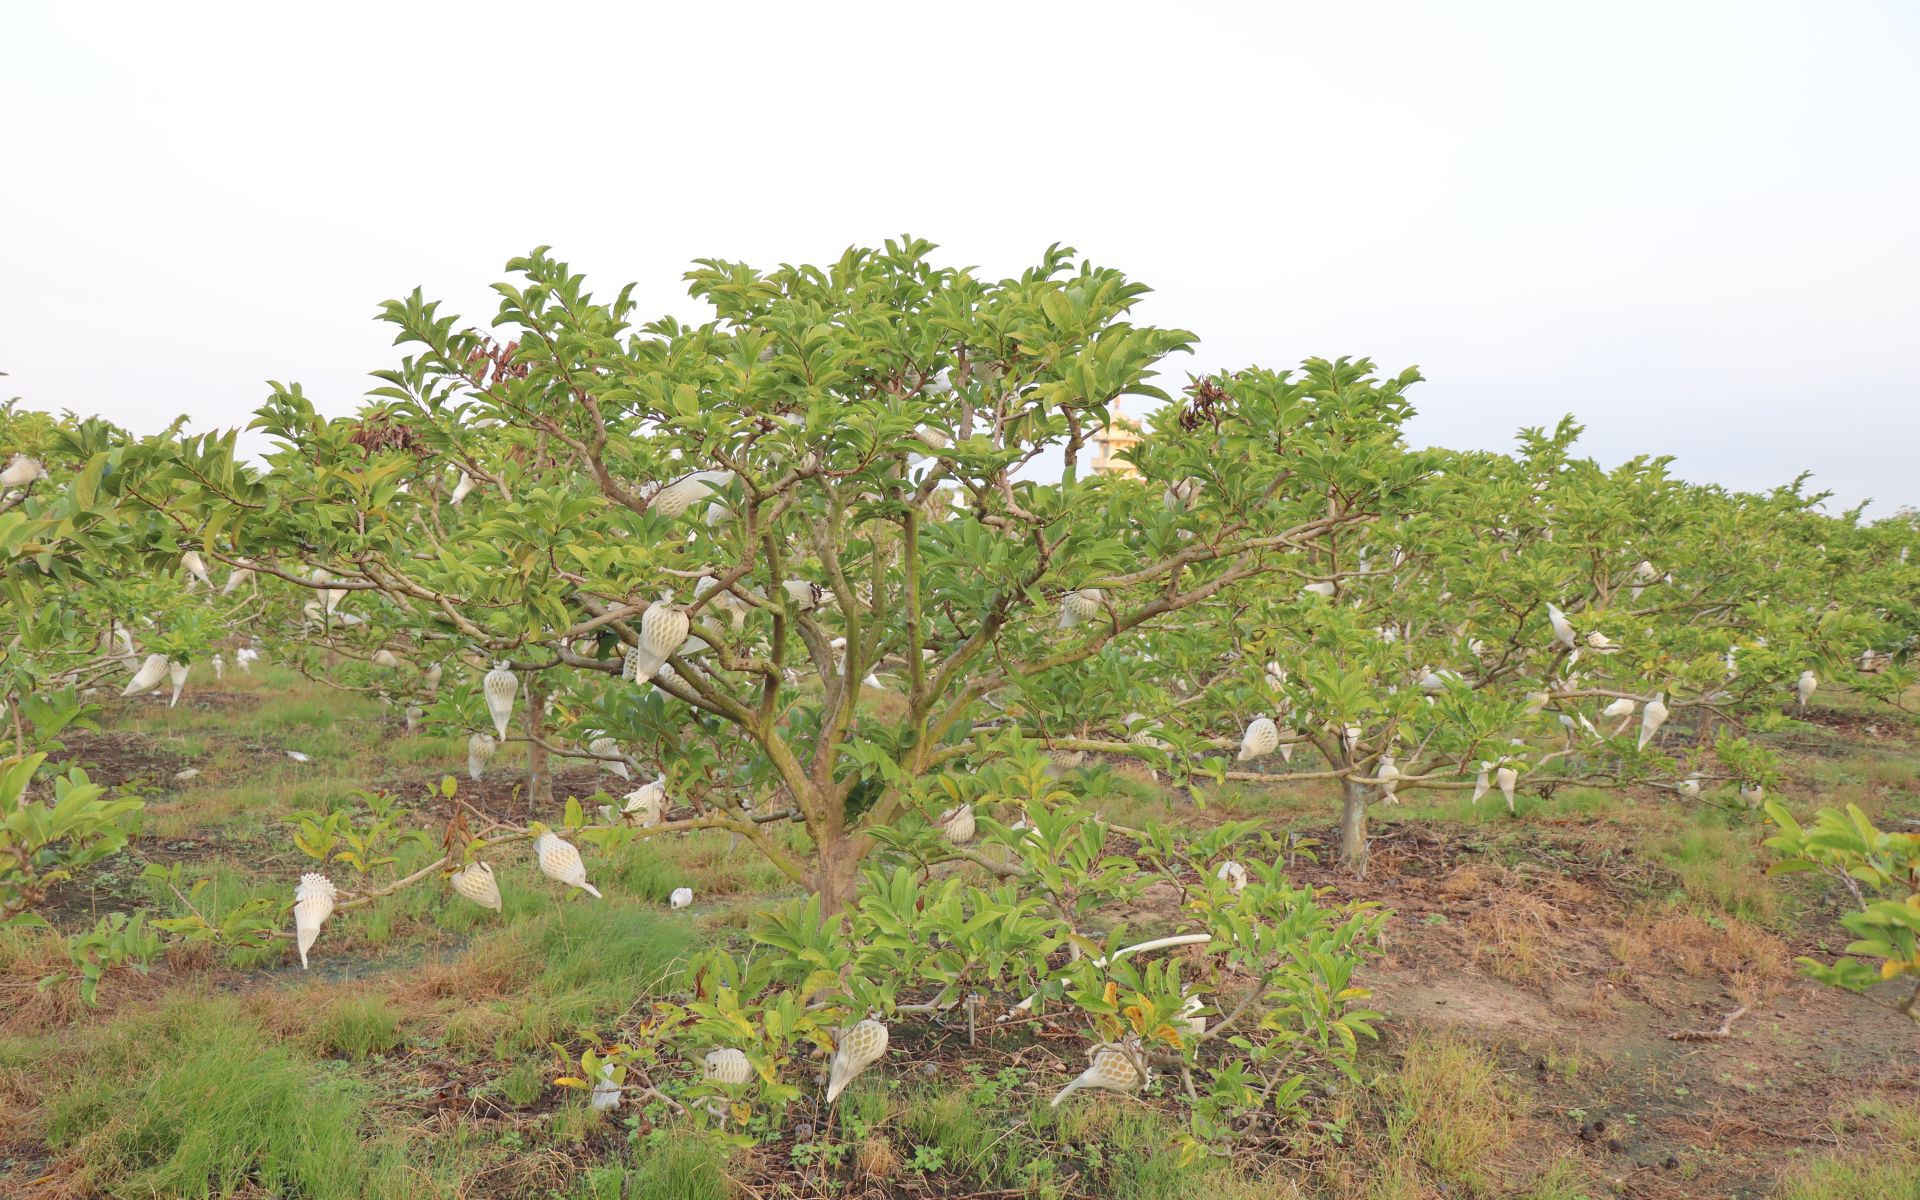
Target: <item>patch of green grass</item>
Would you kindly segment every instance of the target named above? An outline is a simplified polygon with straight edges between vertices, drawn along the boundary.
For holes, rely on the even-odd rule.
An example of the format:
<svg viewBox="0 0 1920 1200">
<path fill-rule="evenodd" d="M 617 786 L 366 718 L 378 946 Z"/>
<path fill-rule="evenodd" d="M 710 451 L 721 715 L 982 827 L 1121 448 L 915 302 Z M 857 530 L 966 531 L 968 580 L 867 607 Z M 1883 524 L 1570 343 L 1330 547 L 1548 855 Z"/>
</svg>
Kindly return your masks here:
<svg viewBox="0 0 1920 1200">
<path fill-rule="evenodd" d="M 202 758 L 208 753 L 209 743 L 206 737 L 183 735 L 169 739 L 166 748 L 172 752 L 190 760 Z"/>
<path fill-rule="evenodd" d="M 1260 819 L 1266 821 L 1324 823 L 1335 820 L 1340 812 L 1341 796 L 1338 786 L 1325 781 L 1306 781 L 1296 783 L 1259 785 L 1231 782 L 1221 787 L 1208 790 L 1208 812 L 1224 819 Z M 1145 819 L 1165 821 L 1171 812 L 1164 796 L 1157 810 L 1143 803 L 1136 803 L 1137 816 Z M 1103 805 L 1103 810 L 1114 812 L 1120 823 L 1131 823 L 1118 815 L 1118 808 Z"/>
<path fill-rule="evenodd" d="M 559 897 L 544 911 L 477 939 L 465 954 L 491 966 L 506 965 L 524 984 L 521 993 L 456 1015 L 448 1021 L 448 1042 L 490 1049 L 500 1055 L 537 1048 L 571 1036 L 576 1029 L 606 1021 L 677 985 L 682 965 L 699 943 L 690 925 L 647 907 L 570 893 Z"/>
<path fill-rule="evenodd" d="M 579 1144 L 599 1132 L 611 1121 L 618 1121 L 619 1116 L 593 1109 L 584 1093 L 568 1093 L 568 1099 L 550 1114 L 547 1127 L 549 1136 L 560 1145 Z"/>
<path fill-rule="evenodd" d="M 1569 786 L 1555 789 L 1550 796 L 1518 794 L 1515 812 L 1509 813 L 1497 790 L 1473 804 L 1470 792 L 1421 790 L 1409 791 L 1398 806 L 1375 805 L 1369 814 L 1379 823 L 1449 821 L 1476 826 L 1507 826 L 1519 821 L 1614 817 L 1631 807 L 1629 800 L 1615 790 Z M 1329 809 L 1329 818 L 1336 814 Z"/>
<path fill-rule="evenodd" d="M 387 761 L 405 765 L 436 764 L 442 766 L 446 773 L 456 773 L 455 767 L 464 772 L 465 742 L 460 738 L 417 735 L 394 738 L 382 744 L 381 751 Z"/>
<path fill-rule="evenodd" d="M 184 863 L 182 873 L 187 885 L 205 880 L 205 885 L 187 896 L 193 907 L 213 923 L 251 899 L 272 895 L 272 882 L 257 877 L 238 864 L 227 860 L 203 860 Z M 142 881 L 153 905 L 173 915 L 186 915 L 189 907 L 162 882 Z"/>
<path fill-rule="evenodd" d="M 291 902 L 290 881 L 259 878 L 232 861 L 215 860 L 185 863 L 183 873 L 187 887 L 204 879 L 205 885 L 184 898 L 204 918 L 218 927 L 226 916 L 256 897 Z M 235 968 L 248 969 L 282 962 L 288 948 L 285 942 L 275 939 L 262 946 L 232 945 L 222 952 L 227 963 Z M 152 906 L 171 916 L 188 916 L 190 906 L 161 883 L 149 881 L 144 884 Z"/>
<path fill-rule="evenodd" d="M 191 790 L 165 802 L 163 812 L 150 808 L 146 832 L 161 839 L 194 835 L 237 833 L 264 827 L 260 812 L 264 797 L 257 787 L 241 785 L 229 788 L 214 786 Z"/>
<path fill-rule="evenodd" d="M 1895 789 L 1902 789 L 1911 794 L 1916 782 L 1916 771 L 1913 757 L 1906 755 L 1874 755 L 1865 764 L 1864 774 L 1868 782 L 1880 787 Z"/>
<path fill-rule="evenodd" d="M 626 1200 L 628 1172 L 618 1167 L 590 1167 L 585 1171 L 567 1200 Z"/>
<path fill-rule="evenodd" d="M 252 722 L 259 729 L 280 731 L 304 729 L 331 731 L 342 723 L 357 724 L 378 719 L 384 710 L 378 703 L 349 693 L 294 691 L 261 702 L 250 714 Z"/>
<path fill-rule="evenodd" d="M 762 895 L 788 889 L 794 886 L 751 844 L 730 845 L 730 834 L 707 832 L 685 837 L 667 835 L 633 842 L 612 852 L 593 877 L 606 880 L 603 889 L 665 905 L 676 887 L 689 886 L 703 904 L 717 896 Z"/>
<path fill-rule="evenodd" d="M 1573 1158 L 1562 1158 L 1555 1161 L 1521 1193 L 1522 1200 L 1593 1200 L 1596 1191 L 1587 1184 L 1585 1175 Z"/>
<path fill-rule="evenodd" d="M 1476 1195 L 1493 1183 L 1492 1166 L 1510 1148 L 1516 1133 L 1508 1082 L 1484 1050 L 1441 1034 L 1422 1033 L 1408 1045 L 1399 1074 L 1384 1079 L 1382 1089 L 1387 1099 L 1387 1140 L 1397 1154 L 1444 1181 L 1465 1187 Z"/>
<path fill-rule="evenodd" d="M 1242 1195 L 1276 1197 L 1287 1194 L 1278 1183 L 1259 1184 L 1228 1169 L 1207 1163 L 1183 1163 L 1176 1147 L 1176 1127 L 1160 1112 L 1130 1099 L 1094 1094 L 1079 1096 L 1057 1109 L 1022 1089 L 1016 1093 L 1016 1073 L 978 1074 L 965 1086 L 921 1087 L 891 1099 L 880 1081 L 856 1083 L 843 1098 L 842 1118 L 848 1128 L 886 1128 L 904 1156 L 936 1152 L 943 1170 L 957 1175 L 976 1188 L 1023 1188 L 1033 1195 L 1060 1195 L 1059 1181 L 1071 1172 L 1098 1181 L 1095 1193 L 1121 1200 L 1215 1200 Z"/>
<path fill-rule="evenodd" d="M 153 711 L 126 710 L 124 716 L 112 722 L 115 728 L 140 732 L 162 740 L 170 740 L 175 744 L 169 747 L 179 753 L 179 744 L 183 742 L 204 742 L 203 738 L 186 736 L 190 733 L 222 732 L 233 725 L 230 714 L 214 709 L 199 709 L 188 706 L 169 710 L 163 706 Z"/>
<path fill-rule="evenodd" d="M 1702 811 L 1671 834 L 1654 842 L 1652 849 L 1659 860 L 1678 875 L 1688 899 L 1727 914 L 1772 928 L 1780 919 L 1779 893 L 1765 875 L 1765 866 L 1760 860 L 1760 836 L 1754 826 L 1728 824 L 1728 818 L 1719 812 Z"/>
<path fill-rule="evenodd" d="M 533 989 L 539 1001 L 524 1014 L 524 1029 L 534 1044 L 543 1044 L 598 1014 L 624 1012 L 635 1003 L 675 986 L 683 963 L 696 947 L 695 936 L 685 923 L 644 908 L 600 901 L 575 902 L 561 906 L 547 923 L 536 949 L 542 965 Z"/>
<path fill-rule="evenodd" d="M 625 1191 L 620 1190 L 618 1178 L 611 1193 L 601 1183 L 596 1191 L 585 1193 L 595 1200 L 728 1200 L 736 1194 L 728 1179 L 726 1152 L 707 1138 L 690 1135 L 683 1131 L 667 1131 L 667 1135 L 643 1145 L 636 1154 L 636 1168 L 625 1178 Z"/>
<path fill-rule="evenodd" d="M 502 1096 L 509 1104 L 523 1108 L 533 1105 L 548 1088 L 548 1065 L 544 1060 L 528 1058 L 517 1063 L 509 1070 L 499 1076 L 495 1083 Z"/>
<path fill-rule="evenodd" d="M 1886 1100 L 1868 1100 L 1855 1106 L 1855 1118 L 1880 1122 L 1895 1147 L 1920 1155 L 1920 1103 L 1900 1105 Z"/>
<path fill-rule="evenodd" d="M 33 1037 L 0 1037 L 0 1072 L 37 1070 L 44 1066 L 48 1050 L 48 1044 L 44 1039 Z"/>
<path fill-rule="evenodd" d="M 1784 1176 L 1777 1200 L 1920 1200 L 1920 1155 L 1877 1156 L 1831 1155 L 1790 1171 Z"/>
<path fill-rule="evenodd" d="M 1227 1165 L 1184 1161 L 1175 1146 L 1177 1127 L 1165 1114 L 1123 1097 L 1094 1094 L 1075 1097 L 1057 1110 L 1044 1100 L 1034 1099 L 1024 1114 L 1041 1139 L 1024 1151 L 1022 1177 L 1040 1181 L 1052 1156 L 1073 1159 L 1102 1183 L 1098 1193 L 1122 1200 L 1233 1200 L 1257 1198 L 1283 1200 L 1300 1194 L 1285 1179 L 1244 1175 Z"/>
<path fill-rule="evenodd" d="M 322 1200 L 411 1196 L 418 1191 L 395 1142 L 370 1136 L 366 1087 L 347 1075 L 315 1063 L 261 1031 L 231 998 L 192 996 L 176 999 L 158 1011 L 111 1025 L 94 1039 L 69 1082 L 49 1104 L 48 1143 L 83 1160 L 80 1183 L 112 1195 L 196 1196 L 262 1193 Z"/>
<path fill-rule="evenodd" d="M 313 774 L 314 765 L 298 766 L 289 762 L 289 767 L 281 769 L 271 780 L 278 785 L 271 795 L 279 816 L 294 810 L 309 810 L 325 812 L 354 803 L 352 793 L 361 789 L 361 785 L 352 779 L 331 774 Z"/>
<path fill-rule="evenodd" d="M 315 1052 L 361 1060 L 393 1048 L 400 1043 L 400 1013 L 385 997 L 376 995 L 351 995 L 336 999 L 324 1007 L 309 1031 L 310 1043 Z"/>
<path fill-rule="evenodd" d="M 1171 811 L 1191 804 L 1191 798 L 1131 772 L 1114 768 L 1097 762 L 1066 776 L 1073 791 L 1096 803 L 1109 818 L 1124 824 L 1140 820 L 1164 820 Z M 1237 802 L 1245 802 L 1261 795 L 1250 786 L 1234 782 L 1225 785 L 1211 800 L 1230 806 Z"/>
<path fill-rule="evenodd" d="M 399 943 L 414 944 L 434 940 L 440 935 L 440 914 L 451 906 L 451 891 L 437 878 L 378 899 L 336 931 L 342 939 L 360 938 L 368 948 L 380 948 Z M 380 886 L 420 869 L 440 857 L 439 848 L 410 842 L 386 848 L 396 861 L 379 868 L 369 885 Z M 328 868 L 337 884 L 358 889 L 369 884 L 363 877 L 353 876 L 348 869 L 336 863 Z M 301 869 L 322 869 L 312 864 Z M 475 907 L 461 900 L 463 907 Z"/>
<path fill-rule="evenodd" d="M 354 927 L 370 947 L 383 947 L 394 941 L 394 927 L 404 895 L 395 895 L 383 898 L 363 913 Z"/>
<path fill-rule="evenodd" d="M 1880 1100 L 1865 1100 L 1856 1105 L 1847 1119 L 1836 1123 L 1840 1128 L 1869 1124 L 1881 1134 L 1881 1148 L 1867 1153 L 1854 1152 L 1822 1156 L 1785 1173 L 1781 1181 L 1780 1200 L 1832 1200 L 1841 1196 L 1851 1200 L 1920 1200 L 1920 1104 L 1899 1105 Z"/>
<path fill-rule="evenodd" d="M 974 1088 L 936 1091 L 917 1091 L 909 1097 L 900 1115 L 900 1127 L 913 1143 L 929 1145 L 941 1151 L 949 1168 L 990 1183 L 1004 1183 L 1011 1156 L 996 1159 L 988 1154 L 999 1136 L 1004 1107 L 990 1096 L 984 1099 Z"/>
<path fill-rule="evenodd" d="M 323 728 L 311 729 L 299 728 L 287 731 L 285 735 L 288 747 L 306 754 L 312 759 L 330 765 L 348 765 L 352 752 L 366 749 L 360 742 L 336 728 Z"/>
</svg>

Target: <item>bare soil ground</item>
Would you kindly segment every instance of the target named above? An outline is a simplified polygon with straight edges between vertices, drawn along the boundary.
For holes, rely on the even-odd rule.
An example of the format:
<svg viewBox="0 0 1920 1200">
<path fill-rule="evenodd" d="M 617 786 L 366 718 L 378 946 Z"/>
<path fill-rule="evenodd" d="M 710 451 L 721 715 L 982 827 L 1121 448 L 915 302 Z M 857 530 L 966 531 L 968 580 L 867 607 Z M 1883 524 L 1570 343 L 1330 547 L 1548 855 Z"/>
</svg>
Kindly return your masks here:
<svg viewBox="0 0 1920 1200">
<path fill-rule="evenodd" d="M 149 789 L 159 787 L 188 765 L 185 757 L 158 744 L 155 739 L 141 734 L 115 730 L 97 732 L 70 729 L 60 739 L 64 748 L 49 758 L 49 768 L 63 770 L 69 766 L 78 766 L 86 770 L 92 782 L 110 789 L 119 789 L 131 786 Z"/>
<path fill-rule="evenodd" d="M 1638 868 L 1615 868 L 1579 852 L 1583 842 L 1542 830 L 1539 851 L 1510 869 L 1443 829 L 1405 829 L 1383 847 L 1366 882 L 1326 878 L 1341 893 L 1377 900 L 1399 914 L 1388 956 L 1362 976 L 1399 1031 L 1424 1027 L 1449 1031 L 1495 1050 L 1502 1065 L 1529 1084 L 1541 1156 L 1575 1153 L 1619 1195 L 1644 1200 L 1767 1196 L 1782 1164 L 1809 1150 L 1868 1149 L 1864 1134 L 1851 1138 L 1829 1126 L 1835 1110 L 1869 1095 L 1907 1103 L 1920 1100 L 1920 1054 L 1890 1055 L 1887 1049 L 1916 1041 L 1912 1023 L 1895 1012 L 1793 977 L 1790 955 L 1812 951 L 1746 926 L 1685 915 L 1653 916 L 1640 909 L 1632 888 Z M 1723 1037 L 1676 1041 L 1674 1034 L 1718 1033 L 1727 1014 L 1744 1008 Z M 1528 860 L 1590 864 L 1573 874 Z"/>
</svg>

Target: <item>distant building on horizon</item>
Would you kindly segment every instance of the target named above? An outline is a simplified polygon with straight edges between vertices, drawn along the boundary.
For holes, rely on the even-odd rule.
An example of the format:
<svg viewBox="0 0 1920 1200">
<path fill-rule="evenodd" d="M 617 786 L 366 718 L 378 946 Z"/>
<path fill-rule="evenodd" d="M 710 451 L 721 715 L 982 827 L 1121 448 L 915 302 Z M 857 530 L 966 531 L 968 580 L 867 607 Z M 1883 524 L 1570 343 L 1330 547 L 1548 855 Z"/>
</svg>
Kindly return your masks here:
<svg viewBox="0 0 1920 1200">
<path fill-rule="evenodd" d="M 1121 458 L 1121 454 L 1137 445 L 1142 438 L 1143 432 L 1140 423 L 1128 417 L 1115 409 L 1108 425 L 1092 435 L 1093 456 L 1091 465 L 1093 472 L 1101 474 L 1115 474 L 1130 478 L 1141 478 L 1140 472 L 1131 462 Z"/>
</svg>

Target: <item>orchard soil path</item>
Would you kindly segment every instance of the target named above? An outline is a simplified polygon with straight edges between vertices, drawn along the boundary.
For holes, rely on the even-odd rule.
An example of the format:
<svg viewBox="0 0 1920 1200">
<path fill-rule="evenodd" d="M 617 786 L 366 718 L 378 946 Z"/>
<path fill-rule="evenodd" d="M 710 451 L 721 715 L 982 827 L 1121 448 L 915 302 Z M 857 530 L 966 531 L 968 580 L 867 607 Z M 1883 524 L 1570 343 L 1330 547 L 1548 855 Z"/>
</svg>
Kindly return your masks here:
<svg viewBox="0 0 1920 1200">
<path fill-rule="evenodd" d="M 1579 828 L 1540 827 L 1537 852 L 1511 867 L 1493 863 L 1476 840 L 1430 826 L 1402 826 L 1376 843 L 1373 869 L 1364 883 L 1314 867 L 1303 872 L 1342 895 L 1379 902 L 1395 912 L 1386 956 L 1363 972 L 1392 1042 L 1420 1029 L 1442 1030 L 1491 1049 L 1531 1105 L 1535 1163 L 1574 1153 L 1613 1194 L 1643 1200 L 1765 1197 L 1783 1167 L 1810 1153 L 1870 1149 L 1863 1135 L 1834 1127 L 1834 1116 L 1862 1098 L 1920 1101 L 1920 1054 L 1897 1052 L 1917 1044 L 1913 1022 L 1885 1006 L 1798 979 L 1790 958 L 1819 948 L 1722 931 L 1710 920 L 1637 912 L 1637 893 L 1658 872 L 1596 849 Z M 1718 1030 L 1725 1016 L 1744 1006 L 1724 1037 L 1677 1041 L 1669 1035 Z M 1516 962 L 1514 941 L 1527 948 Z"/>
</svg>

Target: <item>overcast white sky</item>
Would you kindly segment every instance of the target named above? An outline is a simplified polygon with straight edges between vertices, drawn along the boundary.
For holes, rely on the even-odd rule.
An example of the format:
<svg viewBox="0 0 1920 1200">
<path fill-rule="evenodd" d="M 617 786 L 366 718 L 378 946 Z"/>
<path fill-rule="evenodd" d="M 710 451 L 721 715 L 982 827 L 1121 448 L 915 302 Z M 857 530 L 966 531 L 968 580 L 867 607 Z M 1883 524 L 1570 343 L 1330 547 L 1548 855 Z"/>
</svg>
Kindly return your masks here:
<svg viewBox="0 0 1920 1200">
<path fill-rule="evenodd" d="M 273 378 L 301 381 L 327 412 L 347 412 L 395 352 L 373 306 L 418 284 L 478 323 L 493 315 L 486 289 L 508 257 L 547 242 L 607 290 L 637 279 L 641 312 L 701 317 L 679 277 L 695 256 L 814 262 L 904 231 L 939 242 L 950 261 L 1012 274 L 1057 239 L 1156 287 L 1142 318 L 1199 332 L 1193 371 L 1349 353 L 1423 369 L 1415 442 L 1505 449 L 1516 429 L 1573 412 L 1589 427 L 1586 449 L 1609 464 L 1639 452 L 1674 453 L 1685 477 L 1761 489 L 1808 468 L 1844 502 L 1920 503 L 1920 5 L 1851 3 L 1047 4 L 1004 5 L 439 5 L 5 5 L 0 19 L 0 394 L 107 416 L 146 432 L 184 411 L 203 429 L 243 424 Z"/>
</svg>

